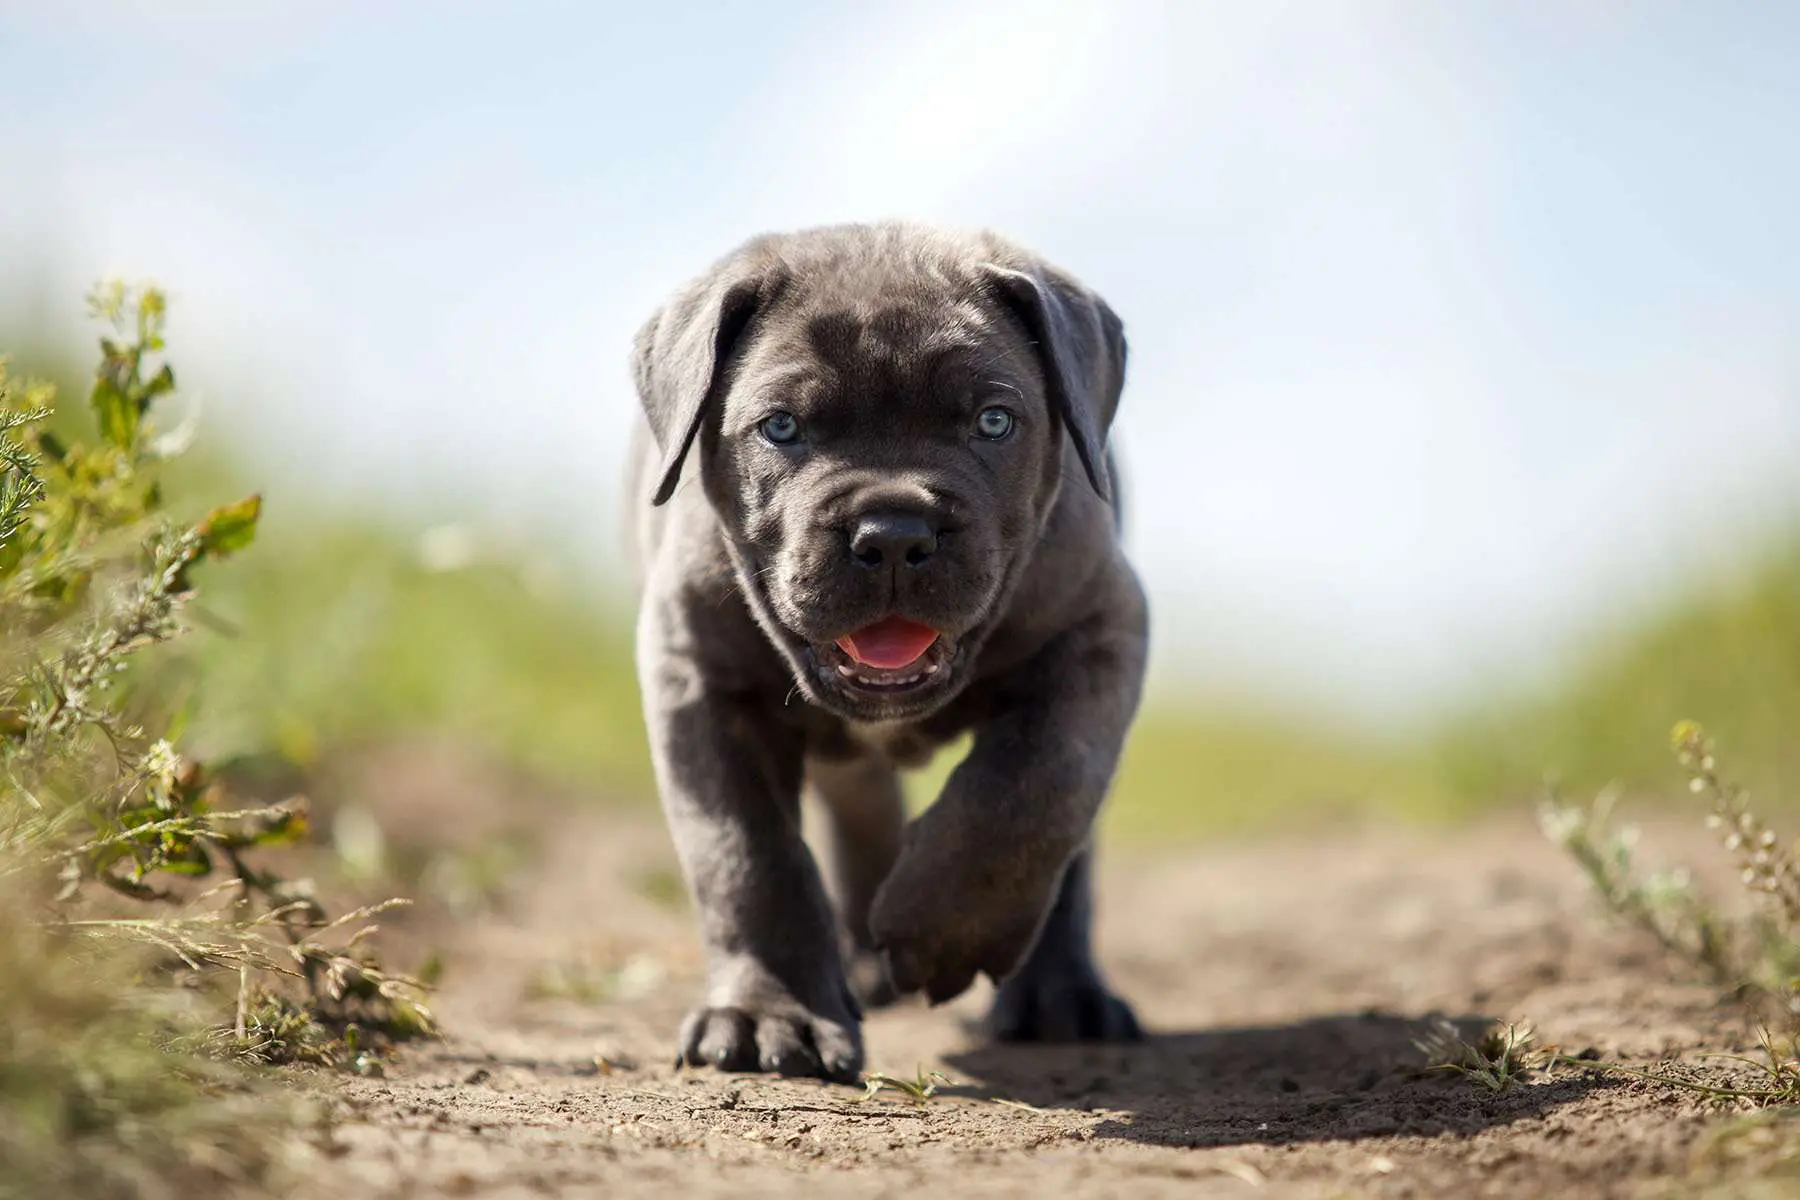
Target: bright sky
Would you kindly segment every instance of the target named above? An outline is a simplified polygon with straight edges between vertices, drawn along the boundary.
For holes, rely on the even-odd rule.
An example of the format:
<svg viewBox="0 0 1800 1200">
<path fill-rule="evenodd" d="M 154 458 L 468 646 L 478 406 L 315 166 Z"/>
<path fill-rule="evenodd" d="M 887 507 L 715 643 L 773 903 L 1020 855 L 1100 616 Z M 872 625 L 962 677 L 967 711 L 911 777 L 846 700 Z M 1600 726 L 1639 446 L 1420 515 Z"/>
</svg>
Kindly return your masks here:
<svg viewBox="0 0 1800 1200">
<path fill-rule="evenodd" d="M 903 216 L 993 227 L 1045 252 L 1105 293 L 1126 321 L 1134 356 L 1118 437 L 1128 474 L 1132 547 L 1154 594 L 1163 671 L 1385 715 L 1417 711 L 1460 689 L 1552 663 L 1567 637 L 1725 564 L 1744 533 L 1795 509 L 1800 484 L 1800 7 L 1749 2 L 1323 3 L 962 2 L 669 4 L 0 1 L 0 326 L 86 339 L 78 297 L 99 274 L 153 277 L 172 291 L 179 361 L 217 436 L 242 437 L 277 479 L 453 518 L 487 510 L 565 530 L 572 559 L 613 554 L 619 468 L 633 398 L 623 369 L 630 334 L 665 292 L 750 233 L 833 220 Z"/>
</svg>

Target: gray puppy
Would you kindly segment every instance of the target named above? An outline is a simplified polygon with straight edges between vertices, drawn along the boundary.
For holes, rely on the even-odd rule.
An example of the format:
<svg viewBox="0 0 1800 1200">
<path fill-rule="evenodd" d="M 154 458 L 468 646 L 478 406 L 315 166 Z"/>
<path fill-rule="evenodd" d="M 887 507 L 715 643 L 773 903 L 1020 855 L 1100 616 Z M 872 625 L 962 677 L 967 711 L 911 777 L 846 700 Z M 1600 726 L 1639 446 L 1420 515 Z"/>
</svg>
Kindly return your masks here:
<svg viewBox="0 0 1800 1200">
<path fill-rule="evenodd" d="M 863 1064 L 859 1003 L 922 990 L 934 1004 L 961 994 L 980 971 L 999 983 L 989 1027 L 1005 1040 L 1131 1039 L 1139 1034 L 1130 1008 L 1105 988 L 1090 947 L 1090 833 L 1139 702 L 1147 652 L 1146 599 L 1120 547 L 1106 439 L 1124 386 L 1123 326 L 1105 303 L 1066 274 L 1001 239 L 894 223 L 823 228 L 752 239 L 675 294 L 637 335 L 633 365 L 644 416 L 633 454 L 634 541 L 642 594 L 636 655 L 657 782 L 710 958 L 707 995 L 680 1032 L 682 1060 L 724 1068 L 853 1079 Z M 968 731 L 973 745 L 936 802 L 908 825 L 896 773 Z M 838 920 L 800 829 L 803 785 L 827 812 Z"/>
</svg>

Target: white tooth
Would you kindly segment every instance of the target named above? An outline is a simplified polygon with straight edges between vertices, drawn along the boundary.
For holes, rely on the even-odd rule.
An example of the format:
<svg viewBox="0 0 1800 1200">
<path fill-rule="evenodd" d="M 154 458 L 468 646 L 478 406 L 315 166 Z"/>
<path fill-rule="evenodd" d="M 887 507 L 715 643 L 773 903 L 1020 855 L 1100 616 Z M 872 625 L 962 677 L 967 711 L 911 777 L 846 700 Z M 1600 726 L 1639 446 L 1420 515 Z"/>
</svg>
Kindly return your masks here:
<svg viewBox="0 0 1800 1200">
<path fill-rule="evenodd" d="M 842 664 L 838 664 L 836 668 L 839 674 L 847 678 L 855 676 L 855 672 L 850 666 Z"/>
<path fill-rule="evenodd" d="M 925 666 L 924 674 L 929 675 L 938 673 L 941 664 L 933 663 Z"/>
</svg>

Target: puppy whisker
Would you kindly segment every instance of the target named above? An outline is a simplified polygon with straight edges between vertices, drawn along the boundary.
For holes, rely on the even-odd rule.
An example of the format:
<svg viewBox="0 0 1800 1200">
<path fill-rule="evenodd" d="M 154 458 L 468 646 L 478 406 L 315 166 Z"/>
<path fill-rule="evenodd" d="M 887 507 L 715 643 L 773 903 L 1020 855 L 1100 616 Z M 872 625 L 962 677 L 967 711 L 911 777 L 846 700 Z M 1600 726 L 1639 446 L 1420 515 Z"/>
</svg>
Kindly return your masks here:
<svg viewBox="0 0 1800 1200">
<path fill-rule="evenodd" d="M 1002 345 L 991 354 L 980 362 L 974 369 L 979 373 L 984 373 L 996 363 L 1009 356 L 1012 352 L 1010 347 Z"/>
</svg>

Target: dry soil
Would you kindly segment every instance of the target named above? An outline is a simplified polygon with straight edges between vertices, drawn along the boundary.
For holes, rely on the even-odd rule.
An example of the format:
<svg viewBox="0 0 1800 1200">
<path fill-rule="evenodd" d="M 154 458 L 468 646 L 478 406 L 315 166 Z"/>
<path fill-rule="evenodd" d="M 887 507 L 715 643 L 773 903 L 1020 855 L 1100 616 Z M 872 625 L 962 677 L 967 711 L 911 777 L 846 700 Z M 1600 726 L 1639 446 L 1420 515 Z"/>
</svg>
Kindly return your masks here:
<svg viewBox="0 0 1800 1200">
<path fill-rule="evenodd" d="M 480 780 L 463 775 L 373 791 L 394 800 L 383 821 L 443 827 L 443 804 L 536 826 L 542 851 L 500 903 L 474 918 L 419 915 L 405 937 L 446 950 L 442 1042 L 407 1049 L 382 1077 L 346 1082 L 330 1159 L 312 1177 L 316 1196 L 933 1196 L 1374 1196 L 1691 1194 L 1706 1182 L 1740 1196 L 1761 1167 L 1755 1136 L 1721 1156 L 1716 1131 L 1732 1114 L 1669 1087 L 1563 1069 L 1494 1095 L 1456 1076 L 1422 1074 L 1415 1042 L 1435 1014 L 1474 1030 L 1495 1019 L 1527 1019 L 1561 1048 L 1639 1062 L 1748 1045 L 1745 1027 L 1709 988 L 1685 982 L 1645 939 L 1599 920 L 1585 883 L 1522 815 L 1444 833 L 1373 828 L 1162 850 L 1103 848 L 1098 916 L 1104 965 L 1151 1032 L 1142 1045 L 1029 1048 L 984 1046 L 974 1028 L 986 990 L 935 1010 L 913 1003 L 872 1015 L 866 1031 L 871 1067 L 900 1077 L 936 1070 L 953 1082 L 926 1104 L 845 1087 L 673 1067 L 672 1034 L 698 987 L 700 956 L 691 917 L 675 894 L 667 837 L 651 813 L 624 817 L 490 793 Z M 1675 823 L 1651 847 L 1686 858 L 1710 856 L 1703 832 Z"/>
</svg>

